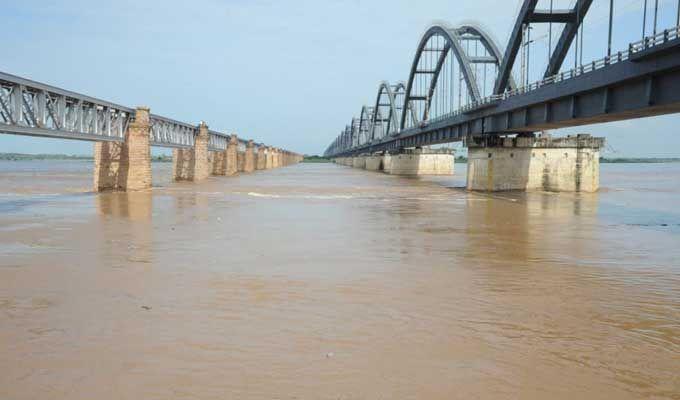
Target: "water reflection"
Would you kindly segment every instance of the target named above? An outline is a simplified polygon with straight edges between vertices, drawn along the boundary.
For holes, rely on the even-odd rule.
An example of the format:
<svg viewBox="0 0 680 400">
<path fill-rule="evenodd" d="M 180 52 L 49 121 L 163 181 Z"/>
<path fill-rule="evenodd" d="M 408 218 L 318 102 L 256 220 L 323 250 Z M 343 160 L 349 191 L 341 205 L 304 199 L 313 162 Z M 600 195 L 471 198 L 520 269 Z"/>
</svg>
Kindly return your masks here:
<svg viewBox="0 0 680 400">
<path fill-rule="evenodd" d="M 125 267 L 127 262 L 150 264 L 154 260 L 153 247 L 153 225 L 152 220 L 153 198 L 152 190 L 134 192 L 115 192 L 103 193 L 96 195 L 97 208 L 101 227 L 98 231 L 101 236 L 99 241 L 102 263 L 108 263 L 110 259 L 118 267 Z"/>
</svg>

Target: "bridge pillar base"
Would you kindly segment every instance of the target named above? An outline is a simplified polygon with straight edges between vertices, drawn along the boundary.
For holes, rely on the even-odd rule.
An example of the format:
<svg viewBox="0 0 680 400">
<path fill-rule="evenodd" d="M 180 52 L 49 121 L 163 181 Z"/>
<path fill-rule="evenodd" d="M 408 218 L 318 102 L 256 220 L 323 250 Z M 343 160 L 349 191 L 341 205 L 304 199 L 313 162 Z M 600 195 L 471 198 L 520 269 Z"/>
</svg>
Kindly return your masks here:
<svg viewBox="0 0 680 400">
<path fill-rule="evenodd" d="M 258 146 L 257 156 L 256 165 L 256 169 L 258 170 L 262 170 L 266 169 L 266 157 L 265 150 L 263 146 Z"/>
<path fill-rule="evenodd" d="M 409 176 L 432 175 L 454 175 L 454 157 L 453 153 L 449 151 L 443 152 L 432 150 L 425 150 L 417 149 L 412 151 L 389 155 L 389 160 L 387 163 L 383 160 L 384 165 L 389 163 L 389 169 L 385 167 L 385 172 L 392 175 Z"/>
<path fill-rule="evenodd" d="M 173 173 L 175 181 L 191 181 L 195 182 L 203 180 L 210 176 L 214 169 L 214 166 L 210 158 L 208 149 L 209 137 L 208 127 L 205 123 L 201 123 L 198 135 L 196 135 L 193 148 L 185 149 L 173 149 Z"/>
<path fill-rule="evenodd" d="M 251 139 L 247 144 L 245 153 L 244 166 L 244 172 L 249 173 L 253 172 L 255 169 L 255 162 L 254 145 Z"/>
<path fill-rule="evenodd" d="M 243 152 L 237 151 L 237 172 L 244 172 L 245 170 L 245 152 Z"/>
<path fill-rule="evenodd" d="M 209 155 L 210 162 L 212 163 L 212 175 L 223 176 L 226 174 L 226 158 L 224 150 L 219 152 L 210 152 Z"/>
<path fill-rule="evenodd" d="M 225 151 L 225 163 L 226 165 L 225 170 L 225 175 L 230 176 L 234 175 L 238 173 L 238 139 L 237 135 L 232 134 L 227 145 L 227 149 Z"/>
<path fill-rule="evenodd" d="M 495 137 L 475 138 L 467 142 L 468 150 L 467 189 L 479 191 L 505 191 L 516 190 L 525 191 L 536 190 L 560 192 L 596 192 L 599 188 L 599 152 L 604 143 L 604 138 L 596 138 L 589 135 L 580 135 L 561 138 L 553 138 L 548 136 L 505 138 Z"/>
<path fill-rule="evenodd" d="M 373 156 L 369 156 L 365 157 L 365 169 L 371 171 L 382 171 L 383 169 L 383 156 L 379 155 L 371 155 Z"/>
<path fill-rule="evenodd" d="M 366 157 L 364 156 L 357 156 L 352 158 L 352 166 L 355 168 L 361 169 L 365 169 L 366 167 Z"/>
<path fill-rule="evenodd" d="M 151 162 L 149 138 L 150 132 L 149 108 L 139 107 L 136 111 L 134 122 L 130 123 L 124 142 L 96 142 L 94 148 L 94 189 L 99 192 L 106 191 L 133 191 L 151 188 Z"/>
<path fill-rule="evenodd" d="M 266 150 L 265 159 L 265 169 L 269 169 L 273 168 L 273 149 L 270 147 L 269 146 Z"/>
</svg>

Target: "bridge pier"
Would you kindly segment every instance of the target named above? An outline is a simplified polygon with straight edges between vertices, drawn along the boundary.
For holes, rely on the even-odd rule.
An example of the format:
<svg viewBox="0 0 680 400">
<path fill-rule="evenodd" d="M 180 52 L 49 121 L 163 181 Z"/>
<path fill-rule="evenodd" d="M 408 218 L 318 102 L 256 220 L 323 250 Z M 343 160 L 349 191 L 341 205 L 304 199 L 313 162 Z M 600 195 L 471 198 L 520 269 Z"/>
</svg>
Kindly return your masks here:
<svg viewBox="0 0 680 400">
<path fill-rule="evenodd" d="M 255 169 L 255 163 L 254 144 L 253 140 L 249 140 L 246 146 L 245 156 L 244 163 L 244 172 L 249 173 L 253 172 Z"/>
<path fill-rule="evenodd" d="M 273 148 L 271 147 L 267 147 L 265 155 L 265 169 L 271 169 L 273 166 Z"/>
<path fill-rule="evenodd" d="M 596 192 L 599 188 L 599 152 L 604 143 L 604 138 L 596 138 L 589 135 L 579 135 L 560 138 L 553 138 L 549 136 L 504 138 L 495 136 L 472 138 L 467 141 L 468 153 L 467 189 L 481 191 L 536 190 L 564 192 Z"/>
<path fill-rule="evenodd" d="M 256 169 L 258 170 L 262 170 L 266 169 L 266 156 L 265 147 L 261 145 L 258 146 L 256 165 Z"/>
<path fill-rule="evenodd" d="M 222 176 L 226 174 L 226 155 L 224 151 L 219 151 L 217 152 L 209 152 L 209 157 L 211 158 L 212 168 L 212 174 L 215 175 Z"/>
<path fill-rule="evenodd" d="M 236 134 L 232 134 L 227 145 L 225 152 L 226 165 L 225 174 L 229 176 L 234 175 L 238 172 L 238 138 Z"/>
<path fill-rule="evenodd" d="M 452 151 L 448 150 L 443 150 L 421 149 L 418 148 L 414 150 L 403 150 L 397 154 L 388 155 L 389 159 L 387 163 L 383 162 L 385 172 L 392 175 L 410 176 L 429 175 L 454 175 L 454 156 Z M 385 168 L 385 164 L 388 164 L 388 168 Z"/>
<path fill-rule="evenodd" d="M 149 108 L 143 107 L 137 107 L 135 114 L 135 120 L 129 124 L 124 142 L 96 142 L 94 146 L 94 189 L 99 192 L 112 190 L 121 191 L 131 191 L 147 189 L 151 187 L 151 162 L 149 138 L 151 129 Z"/>
<path fill-rule="evenodd" d="M 365 163 L 366 159 L 364 156 L 359 155 L 352 158 L 352 167 L 354 168 L 361 169 L 365 169 L 366 165 Z"/>
<path fill-rule="evenodd" d="M 209 159 L 209 152 L 208 148 L 209 142 L 209 135 L 208 126 L 203 122 L 201 122 L 198 132 L 194 140 L 194 147 L 187 149 L 174 149 L 173 154 L 173 168 L 175 181 L 191 181 L 195 182 L 203 180 L 210 176 L 214 168 Z"/>
<path fill-rule="evenodd" d="M 365 157 L 365 169 L 371 171 L 382 171 L 383 169 L 383 156 L 381 155 L 370 155 Z"/>
<path fill-rule="evenodd" d="M 244 172 L 245 170 L 245 152 L 237 151 L 237 172 Z"/>
</svg>

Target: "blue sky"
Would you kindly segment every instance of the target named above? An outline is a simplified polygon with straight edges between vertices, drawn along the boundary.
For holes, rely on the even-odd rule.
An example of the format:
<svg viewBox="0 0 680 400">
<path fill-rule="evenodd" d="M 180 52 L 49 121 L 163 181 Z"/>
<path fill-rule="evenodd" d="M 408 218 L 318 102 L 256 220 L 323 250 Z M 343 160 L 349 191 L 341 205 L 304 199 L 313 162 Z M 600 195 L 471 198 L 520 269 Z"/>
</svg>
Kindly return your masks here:
<svg viewBox="0 0 680 400">
<path fill-rule="evenodd" d="M 118 0 L 110 3 L 80 0 L 0 0 L 3 17 L 3 57 L 0 61 L 0 70 L 129 106 L 146 105 L 158 114 L 188 122 L 207 121 L 211 128 L 231 132 L 269 144 L 311 154 L 321 153 L 363 104 L 373 102 L 379 82 L 406 80 L 415 49 L 423 31 L 436 20 L 455 24 L 473 19 L 492 31 L 504 49 L 520 0 L 428 1 L 366 0 L 190 0 Z M 680 156 L 679 116 L 666 116 L 560 131 L 555 134 L 581 132 L 607 137 L 610 156 Z M 90 154 L 93 148 L 91 143 L 0 135 L 0 152 Z M 623 48 L 641 35 L 641 0 L 616 0 L 617 9 L 614 48 Z M 596 0 L 590 21 L 586 21 L 585 61 L 604 56 L 608 0 Z M 661 0 L 660 29 L 675 25 L 676 0 Z M 540 49 L 546 38 L 537 41 L 532 71 L 541 71 Z M 570 0 L 555 0 L 556 7 L 567 6 Z"/>
</svg>

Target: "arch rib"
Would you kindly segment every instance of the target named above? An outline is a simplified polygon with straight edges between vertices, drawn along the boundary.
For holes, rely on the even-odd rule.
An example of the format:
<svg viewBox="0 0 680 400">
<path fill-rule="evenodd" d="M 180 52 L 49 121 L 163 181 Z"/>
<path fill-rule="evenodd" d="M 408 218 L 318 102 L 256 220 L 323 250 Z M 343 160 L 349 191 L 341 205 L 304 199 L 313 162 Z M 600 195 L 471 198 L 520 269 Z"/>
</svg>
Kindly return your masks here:
<svg viewBox="0 0 680 400">
<path fill-rule="evenodd" d="M 431 38 L 437 35 L 442 36 L 450 47 L 457 59 L 459 64 L 470 95 L 474 101 L 479 101 L 481 97 L 475 77 L 470 67 L 470 61 L 461 46 L 458 34 L 455 29 L 448 28 L 442 25 L 434 25 L 428 29 L 421 39 L 414 58 L 409 76 L 406 92 L 405 101 L 405 107 L 410 106 L 411 96 L 415 75 L 417 75 L 417 70 L 423 51 L 429 40 Z M 400 129 L 406 128 L 406 113 L 402 113 Z"/>
</svg>

